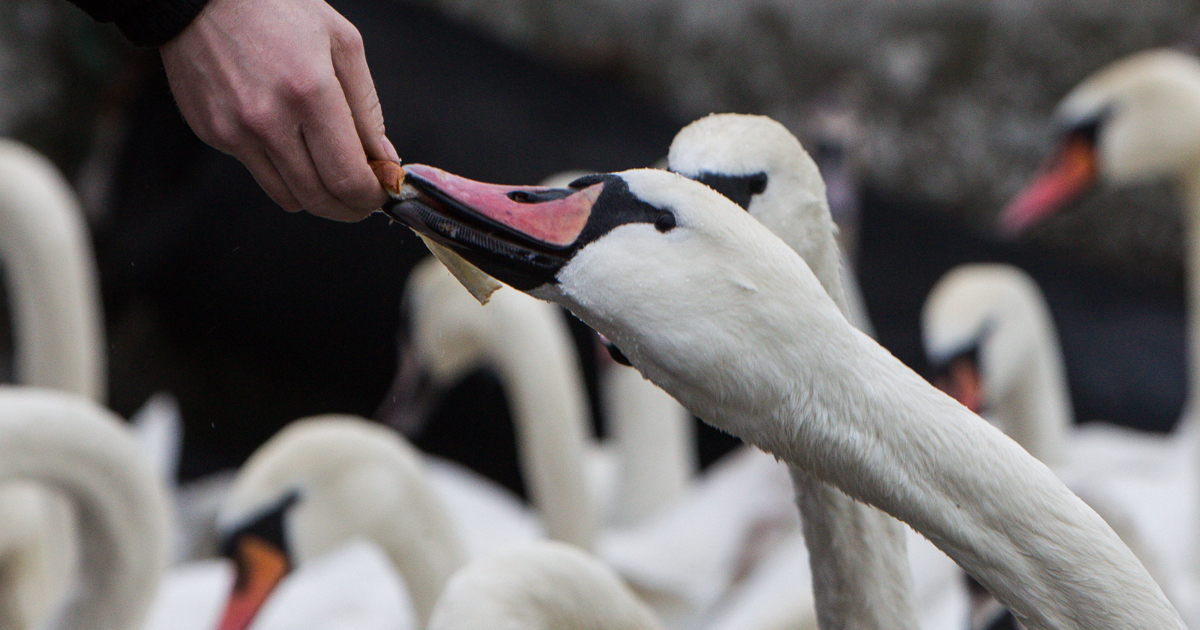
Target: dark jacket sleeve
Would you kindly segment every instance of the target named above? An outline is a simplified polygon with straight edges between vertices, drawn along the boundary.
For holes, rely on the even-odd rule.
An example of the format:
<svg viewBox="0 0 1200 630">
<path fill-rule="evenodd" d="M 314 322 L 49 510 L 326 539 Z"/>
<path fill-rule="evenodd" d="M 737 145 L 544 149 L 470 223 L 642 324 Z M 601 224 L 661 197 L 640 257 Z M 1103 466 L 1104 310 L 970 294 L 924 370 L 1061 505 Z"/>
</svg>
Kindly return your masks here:
<svg viewBox="0 0 1200 630">
<path fill-rule="evenodd" d="M 68 0 L 81 8 L 97 21 L 114 23 L 127 38 L 137 46 L 156 47 L 167 42 L 184 29 L 206 4 L 208 0 Z"/>
</svg>

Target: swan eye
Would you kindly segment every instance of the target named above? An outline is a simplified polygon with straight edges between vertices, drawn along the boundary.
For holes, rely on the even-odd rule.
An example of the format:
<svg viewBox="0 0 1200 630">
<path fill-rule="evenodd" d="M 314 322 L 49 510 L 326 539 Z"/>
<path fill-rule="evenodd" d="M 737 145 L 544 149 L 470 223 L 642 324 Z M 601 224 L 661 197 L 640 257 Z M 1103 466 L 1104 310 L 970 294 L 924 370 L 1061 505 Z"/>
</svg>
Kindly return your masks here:
<svg viewBox="0 0 1200 630">
<path fill-rule="evenodd" d="M 676 227 L 676 219 L 674 213 L 665 210 L 663 213 L 659 214 L 654 223 L 656 229 L 660 232 L 665 233 Z"/>
<path fill-rule="evenodd" d="M 755 175 L 748 180 L 748 190 L 751 196 L 763 193 L 766 189 L 768 182 L 768 176 L 764 173 L 760 173 Z"/>
</svg>

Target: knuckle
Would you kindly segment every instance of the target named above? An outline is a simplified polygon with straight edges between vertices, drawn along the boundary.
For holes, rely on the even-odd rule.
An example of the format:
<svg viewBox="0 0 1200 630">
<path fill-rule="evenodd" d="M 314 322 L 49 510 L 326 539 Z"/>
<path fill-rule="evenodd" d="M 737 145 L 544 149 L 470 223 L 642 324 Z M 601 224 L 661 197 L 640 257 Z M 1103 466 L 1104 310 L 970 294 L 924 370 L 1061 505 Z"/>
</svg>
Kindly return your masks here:
<svg viewBox="0 0 1200 630">
<path fill-rule="evenodd" d="M 345 174 L 328 184 L 329 191 L 333 196 L 347 205 L 356 207 L 369 205 L 372 194 L 378 186 L 378 181 L 373 178 L 369 181 L 354 174 Z"/>
<path fill-rule="evenodd" d="M 280 84 L 280 92 L 283 99 L 288 103 L 294 106 L 307 107 L 316 101 L 321 93 L 325 82 L 323 78 L 304 73 L 294 73 L 285 77 Z"/>
<path fill-rule="evenodd" d="M 238 113 L 238 122 L 241 127 L 255 137 L 264 137 L 269 135 L 278 117 L 277 109 L 267 102 L 262 100 L 258 100 L 244 104 Z"/>
<path fill-rule="evenodd" d="M 348 54 L 357 54 L 364 51 L 364 43 L 360 32 L 350 23 L 346 22 L 343 28 L 333 30 L 332 44 L 336 52 Z"/>
</svg>

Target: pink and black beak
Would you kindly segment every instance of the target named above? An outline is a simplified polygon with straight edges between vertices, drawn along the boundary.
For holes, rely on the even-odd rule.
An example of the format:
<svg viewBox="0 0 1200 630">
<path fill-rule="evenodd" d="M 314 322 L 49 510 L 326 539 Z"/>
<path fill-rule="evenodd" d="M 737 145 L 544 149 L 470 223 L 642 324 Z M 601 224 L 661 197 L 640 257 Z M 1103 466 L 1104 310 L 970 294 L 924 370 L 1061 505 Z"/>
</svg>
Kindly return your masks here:
<svg viewBox="0 0 1200 630">
<path fill-rule="evenodd" d="M 1096 140 L 1102 118 L 1074 126 L 1063 134 L 1063 139 L 1056 153 L 1042 166 L 1036 179 L 1005 208 L 999 219 L 999 226 L 1002 233 L 1008 236 L 1015 236 L 1022 233 L 1054 213 L 1060 210 L 1092 188 L 1097 181 L 1098 169 Z"/>
<path fill-rule="evenodd" d="M 671 214 L 634 198 L 620 175 L 598 175 L 581 178 L 563 189 L 532 186 L 507 186 L 483 183 L 463 178 L 430 166 L 405 165 L 406 182 L 419 193 L 416 197 L 396 201 L 384 207 L 385 212 L 414 230 L 451 249 L 486 273 L 522 291 L 553 283 L 558 272 L 578 250 L 620 224 L 637 221 L 658 224 L 662 216 Z"/>
</svg>

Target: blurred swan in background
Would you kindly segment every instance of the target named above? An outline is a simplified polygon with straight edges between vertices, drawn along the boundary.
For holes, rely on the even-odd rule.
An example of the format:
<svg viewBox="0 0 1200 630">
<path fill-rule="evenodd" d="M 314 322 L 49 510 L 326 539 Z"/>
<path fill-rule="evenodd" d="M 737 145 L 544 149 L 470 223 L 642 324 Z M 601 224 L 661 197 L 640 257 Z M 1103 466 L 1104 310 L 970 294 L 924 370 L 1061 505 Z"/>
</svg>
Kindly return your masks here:
<svg viewBox="0 0 1200 630">
<path fill-rule="evenodd" d="M 227 553 L 236 559 L 237 574 L 219 627 L 223 630 L 241 630 L 249 626 L 290 628 L 323 627 L 388 628 L 413 627 L 424 627 L 432 606 L 450 575 L 467 561 L 455 526 L 425 474 L 420 454 L 392 430 L 358 418 L 343 416 L 320 416 L 292 422 L 260 447 L 242 467 L 220 511 L 218 522 Z M 289 574 L 340 550 L 355 539 L 374 543 L 401 581 L 388 577 L 374 582 L 360 578 L 364 574 L 380 573 L 379 553 L 353 552 L 351 566 L 307 572 L 323 587 L 299 590 L 309 595 L 294 600 L 297 589 L 292 586 L 291 606 L 275 605 L 272 620 L 254 621 L 258 614 Z M 399 606 L 411 598 L 411 613 Z M 397 584 L 406 585 L 408 598 L 398 591 Z M 360 577 L 347 581 L 347 575 Z"/>
<path fill-rule="evenodd" d="M 47 159 L 21 143 L 0 138 L 0 255 L 12 305 L 15 345 L 14 372 L 17 383 L 66 390 L 103 403 L 106 395 L 104 334 L 97 274 L 85 220 L 73 192 L 58 170 Z"/>
<path fill-rule="evenodd" d="M 1182 613 L 1189 613 L 1195 598 L 1190 591 L 1194 573 L 1188 562 L 1194 549 L 1195 495 L 1192 489 L 1195 468 L 1181 440 L 1095 421 L 1076 428 L 1058 338 L 1048 308 L 1035 282 L 1020 269 L 1002 264 L 971 264 L 955 268 L 937 282 L 922 310 L 923 338 L 930 361 L 939 375 L 935 384 L 982 414 L 1055 471 L 1064 482 L 1104 518 L 1136 554 Z"/>
<path fill-rule="evenodd" d="M 472 562 L 453 576 L 433 611 L 428 630 L 491 630 L 499 628 L 510 630 L 658 630 L 662 628 L 652 611 L 633 594 L 617 574 L 604 563 L 577 547 L 555 541 L 541 541 Z"/>
<path fill-rule="evenodd" d="M 122 420 L 92 402 L 70 393 L 23 387 L 0 387 L 0 479 L 5 482 L 0 510 L 4 518 L 0 536 L 5 562 L 4 620 L 17 628 L 36 628 L 53 622 L 57 627 L 129 630 L 140 627 L 169 559 L 172 546 L 167 494 Z M 28 485 L 7 485 L 12 480 Z"/>
<path fill-rule="evenodd" d="M 1161 520 L 1190 530 L 1185 536 L 1148 531 L 1147 537 L 1177 542 L 1182 546 L 1168 554 L 1167 562 L 1178 566 L 1178 577 L 1186 582 L 1172 593 L 1193 625 L 1200 621 L 1200 546 L 1195 545 L 1196 504 L 1200 486 L 1200 466 L 1195 465 L 1200 452 L 1200 313 L 1200 232 L 1196 224 L 1200 217 L 1200 59 L 1175 50 L 1158 49 L 1141 52 L 1104 67 L 1080 83 L 1060 103 L 1053 117 L 1061 129 L 1060 146 L 1036 178 L 1002 213 L 999 224 L 1007 233 L 1017 233 L 1055 212 L 1099 182 L 1122 185 L 1161 179 L 1171 179 L 1183 192 L 1182 216 L 1184 225 L 1188 378 L 1186 403 L 1174 437 L 1165 440 L 1149 435 L 1127 440 L 1127 446 L 1109 451 L 1106 456 L 1122 461 L 1156 462 L 1149 478 L 1170 479 L 1182 474 L 1179 487 L 1160 486 L 1163 502 L 1181 511 L 1172 518 Z"/>
</svg>

